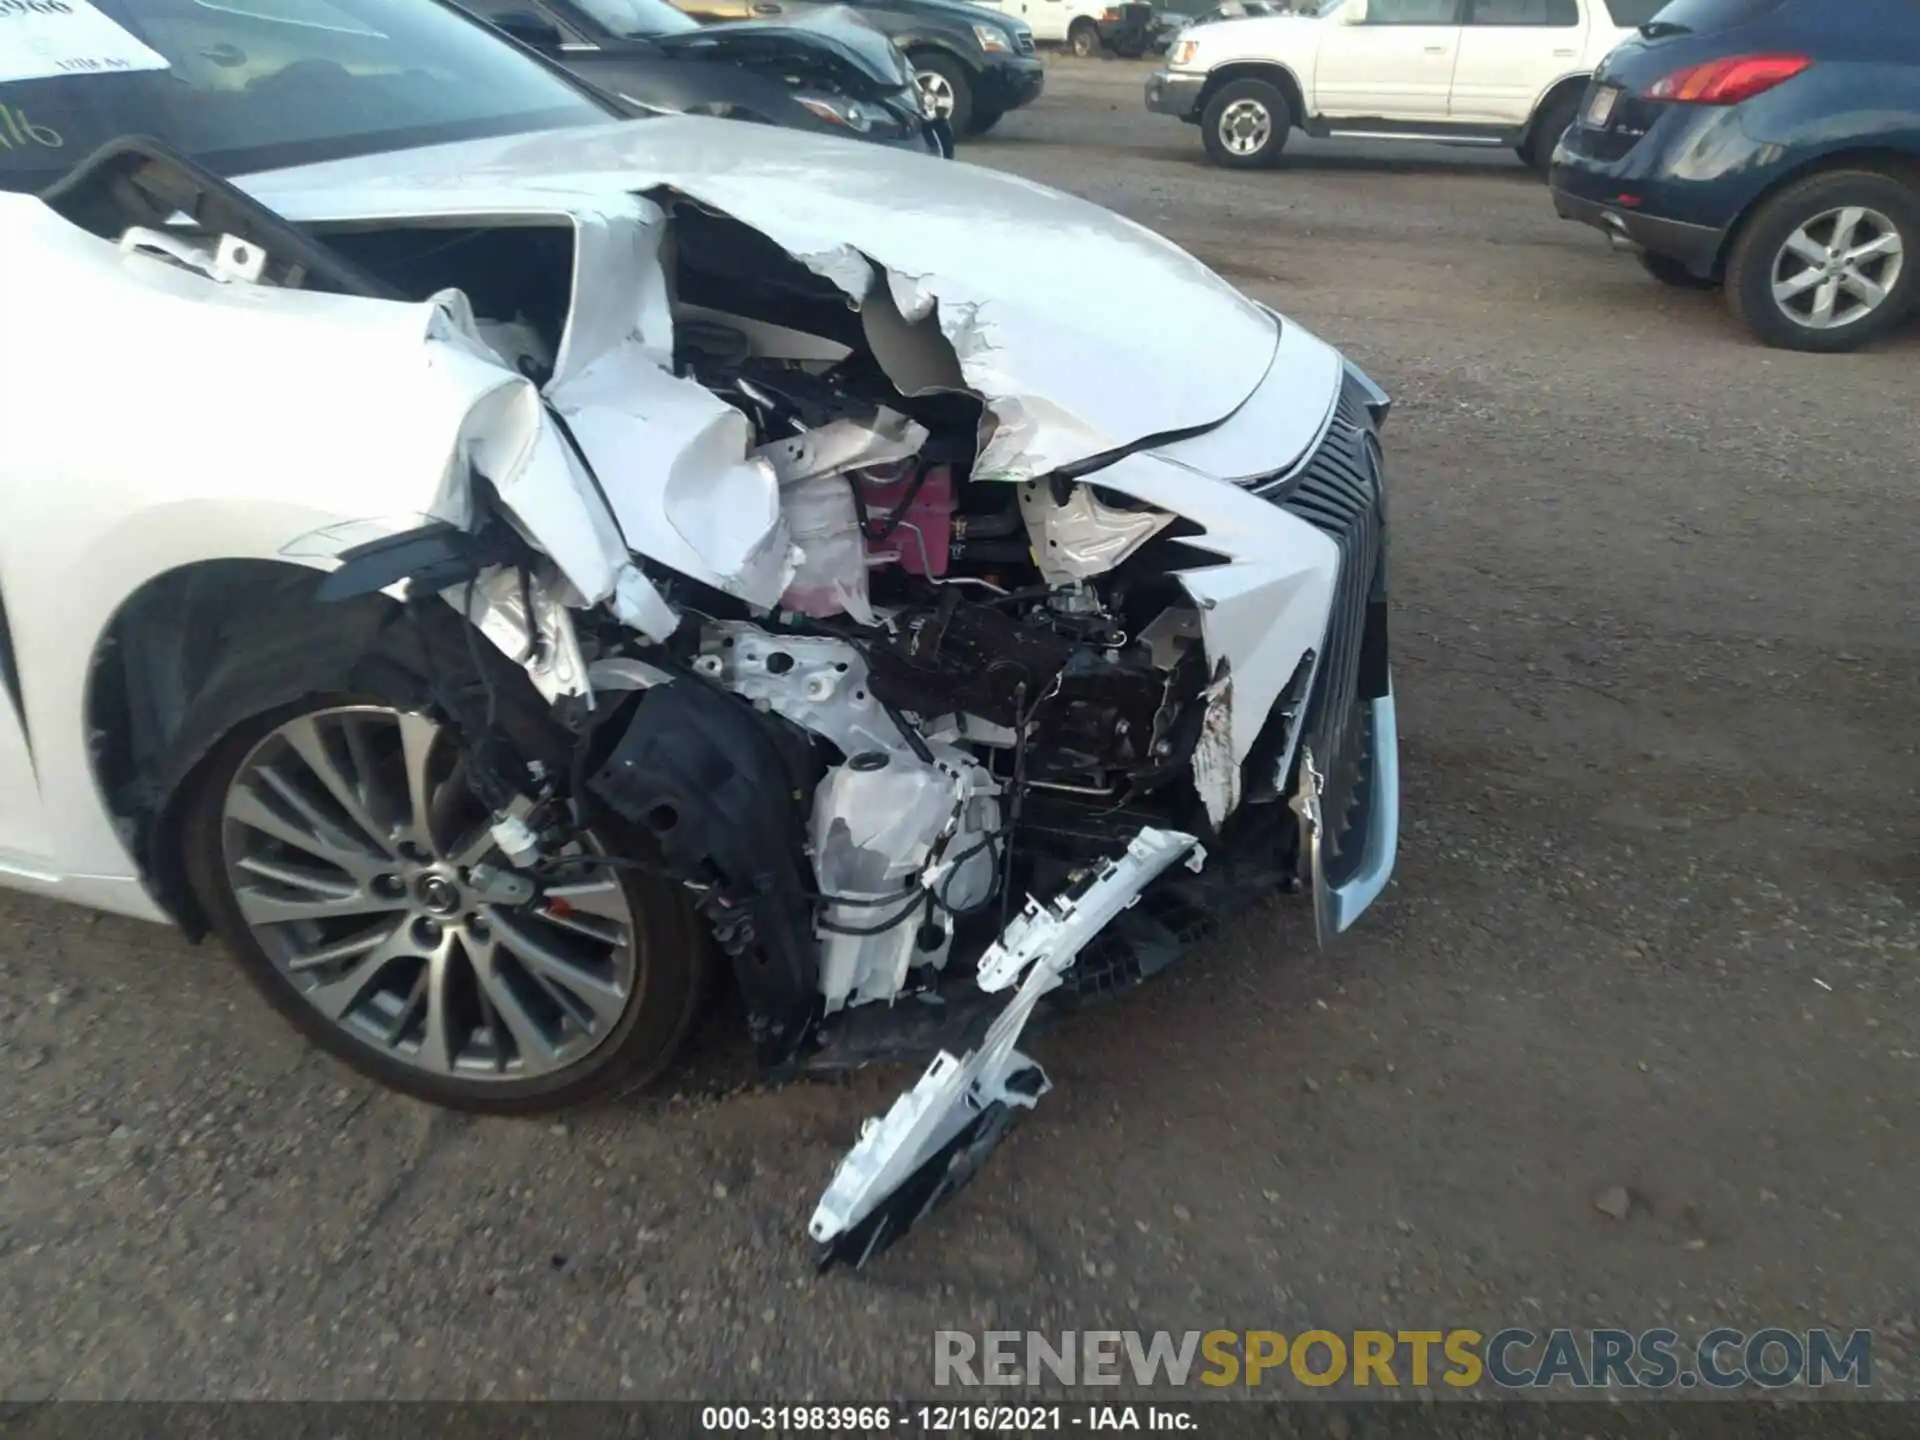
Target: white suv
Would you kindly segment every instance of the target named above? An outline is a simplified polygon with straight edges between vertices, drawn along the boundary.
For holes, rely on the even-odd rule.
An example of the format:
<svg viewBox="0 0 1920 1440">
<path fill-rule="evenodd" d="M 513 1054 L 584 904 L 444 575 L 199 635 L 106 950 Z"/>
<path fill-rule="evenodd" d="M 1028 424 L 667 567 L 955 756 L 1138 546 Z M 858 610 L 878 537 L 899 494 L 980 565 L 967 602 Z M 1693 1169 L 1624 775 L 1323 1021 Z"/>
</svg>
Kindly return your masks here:
<svg viewBox="0 0 1920 1440">
<path fill-rule="evenodd" d="M 1304 12 L 1200 25 L 1184 32 L 1146 88 L 1147 107 L 1200 125 L 1208 154 L 1217 164 L 1249 168 L 1274 164 L 1294 127 L 1313 135 L 1509 146 L 1543 172 L 1560 136 L 1572 122 L 1585 84 L 1599 61 L 1637 25 L 1652 18 L 1666 0 L 1326 0 Z"/>
</svg>

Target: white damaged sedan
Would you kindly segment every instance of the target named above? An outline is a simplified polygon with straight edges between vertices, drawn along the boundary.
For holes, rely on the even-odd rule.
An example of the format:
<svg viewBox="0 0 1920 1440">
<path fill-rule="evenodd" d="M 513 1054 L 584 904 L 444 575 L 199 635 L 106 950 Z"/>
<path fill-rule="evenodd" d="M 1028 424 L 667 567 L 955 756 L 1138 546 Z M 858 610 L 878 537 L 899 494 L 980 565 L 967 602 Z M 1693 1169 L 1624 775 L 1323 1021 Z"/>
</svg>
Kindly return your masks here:
<svg viewBox="0 0 1920 1440">
<path fill-rule="evenodd" d="M 809 1226 L 827 1259 L 865 1260 L 954 1190 L 1049 1082 L 1018 1047 L 1030 1022 L 1140 983 L 1238 906 L 1296 889 L 1325 939 L 1351 925 L 1388 882 L 1398 829 L 1397 741 L 1388 652 L 1379 388 L 1326 345 L 1141 227 L 1073 198 L 986 169 L 705 117 L 622 121 L 561 73 L 442 6 L 418 0 L 32 0 L 0 30 L 0 884 L 219 937 L 273 1006 L 315 1043 L 384 1083 L 440 1104 L 521 1114 L 621 1092 L 670 1067 L 712 981 L 737 986 L 762 1064 L 773 1077 L 898 1060 L 926 1069 L 842 1161 Z"/>
</svg>

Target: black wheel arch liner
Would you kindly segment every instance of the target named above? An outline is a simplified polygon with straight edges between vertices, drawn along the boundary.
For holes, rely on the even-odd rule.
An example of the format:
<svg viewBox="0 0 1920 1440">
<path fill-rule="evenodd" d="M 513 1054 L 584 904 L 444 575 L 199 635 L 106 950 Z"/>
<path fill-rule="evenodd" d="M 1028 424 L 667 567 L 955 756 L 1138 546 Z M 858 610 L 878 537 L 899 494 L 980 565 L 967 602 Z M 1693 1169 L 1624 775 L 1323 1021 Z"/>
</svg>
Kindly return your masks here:
<svg viewBox="0 0 1920 1440">
<path fill-rule="evenodd" d="M 776 1077 L 794 1073 L 816 1033 L 821 1011 L 810 880 L 800 859 L 821 762 L 809 736 L 780 718 L 764 714 L 697 676 L 686 676 L 645 693 L 586 789 L 639 832 L 650 835 L 673 876 L 697 889 L 700 910 L 732 962 L 761 1064 Z"/>
<path fill-rule="evenodd" d="M 495 727 L 519 752 L 565 774 L 573 742 L 522 672 L 488 642 L 468 643 L 466 621 L 437 597 L 404 605 L 379 594 L 325 605 L 296 583 L 227 640 L 155 756 L 135 774 L 117 809 L 131 823 L 128 839 L 135 863 L 157 903 L 193 940 L 203 938 L 209 927 L 190 886 L 176 841 L 187 804 L 209 759 L 240 726 L 321 696 L 367 696 L 442 714 L 468 729 L 483 728 L 489 684 L 495 699 Z M 472 671 L 476 655 L 487 673 L 485 682 Z M 310 583 L 316 587 L 325 574 L 314 571 Z"/>
</svg>

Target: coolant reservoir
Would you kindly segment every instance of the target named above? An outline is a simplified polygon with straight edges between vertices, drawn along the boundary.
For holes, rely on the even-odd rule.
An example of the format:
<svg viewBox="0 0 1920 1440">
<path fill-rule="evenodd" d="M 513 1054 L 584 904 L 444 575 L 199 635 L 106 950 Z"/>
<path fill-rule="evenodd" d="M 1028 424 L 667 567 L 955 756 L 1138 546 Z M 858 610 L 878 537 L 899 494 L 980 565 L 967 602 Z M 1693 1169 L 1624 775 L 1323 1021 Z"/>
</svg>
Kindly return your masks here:
<svg viewBox="0 0 1920 1440">
<path fill-rule="evenodd" d="M 955 493 L 951 466 L 942 463 L 929 466 L 917 489 L 913 489 L 914 461 L 900 466 L 875 467 L 852 475 L 867 513 L 869 559 L 875 564 L 895 562 L 911 574 L 942 577 L 948 568 Z M 907 503 L 894 524 L 892 518 L 904 499 Z"/>
</svg>

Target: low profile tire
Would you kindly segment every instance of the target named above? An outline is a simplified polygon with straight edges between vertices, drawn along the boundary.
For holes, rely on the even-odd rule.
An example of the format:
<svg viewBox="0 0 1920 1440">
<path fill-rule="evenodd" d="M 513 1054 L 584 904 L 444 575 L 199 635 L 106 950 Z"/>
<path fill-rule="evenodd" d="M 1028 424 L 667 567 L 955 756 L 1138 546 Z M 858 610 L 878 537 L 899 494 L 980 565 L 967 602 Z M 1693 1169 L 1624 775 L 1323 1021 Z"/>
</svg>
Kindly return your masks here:
<svg viewBox="0 0 1920 1440">
<path fill-rule="evenodd" d="M 1077 19 L 1070 28 L 1067 40 L 1067 47 L 1074 56 L 1085 59 L 1096 56 L 1103 50 L 1097 27 L 1091 21 Z"/>
<path fill-rule="evenodd" d="M 445 1107 L 508 1114 L 534 1114 L 609 1098 L 655 1079 L 675 1058 L 701 1006 L 710 952 L 683 890 L 656 876 L 612 869 L 583 858 L 559 867 L 534 906 L 502 906 L 481 899 L 469 882 L 469 868 L 492 853 L 485 812 L 463 784 L 457 733 L 394 694 L 320 695 L 257 717 L 230 731 L 198 769 L 177 835 L 185 874 L 214 931 L 271 1005 L 317 1046 L 384 1085 Z M 622 837 L 602 827 L 573 852 L 633 853 Z"/>
<path fill-rule="evenodd" d="M 1580 91 L 1572 90 L 1552 99 L 1540 111 L 1524 145 L 1518 152 L 1522 160 L 1543 180 L 1549 178 L 1553 154 L 1559 142 L 1577 118 L 1582 97 Z"/>
<path fill-rule="evenodd" d="M 1201 124 L 1202 136 L 1208 156 L 1214 163 L 1230 168 L 1248 169 L 1269 167 L 1277 163 L 1285 147 L 1293 121 L 1292 106 L 1278 87 L 1261 79 L 1241 79 L 1222 86 L 1205 107 Z"/>
<path fill-rule="evenodd" d="M 1853 351 L 1881 338 L 1907 318 L 1920 300 L 1920 191 L 1887 174 L 1871 171 L 1835 171 L 1811 176 L 1767 200 L 1744 225 L 1728 260 L 1725 289 L 1730 308 L 1762 342 L 1772 347 L 1826 353 Z"/>
<path fill-rule="evenodd" d="M 970 138 L 984 135 L 995 127 L 1005 115 L 1005 110 L 990 109 L 975 106 L 965 132 Z"/>
<path fill-rule="evenodd" d="M 1673 257 L 1656 252 L 1641 252 L 1637 257 L 1640 265 L 1647 274 L 1664 285 L 1677 289 L 1702 291 L 1718 288 L 1718 282 L 1697 275 L 1682 262 Z"/>
<path fill-rule="evenodd" d="M 923 52 L 911 58 L 923 104 L 929 114 L 949 121 L 956 135 L 973 135 L 974 109 L 972 75 L 959 61 L 943 53 Z"/>
</svg>

